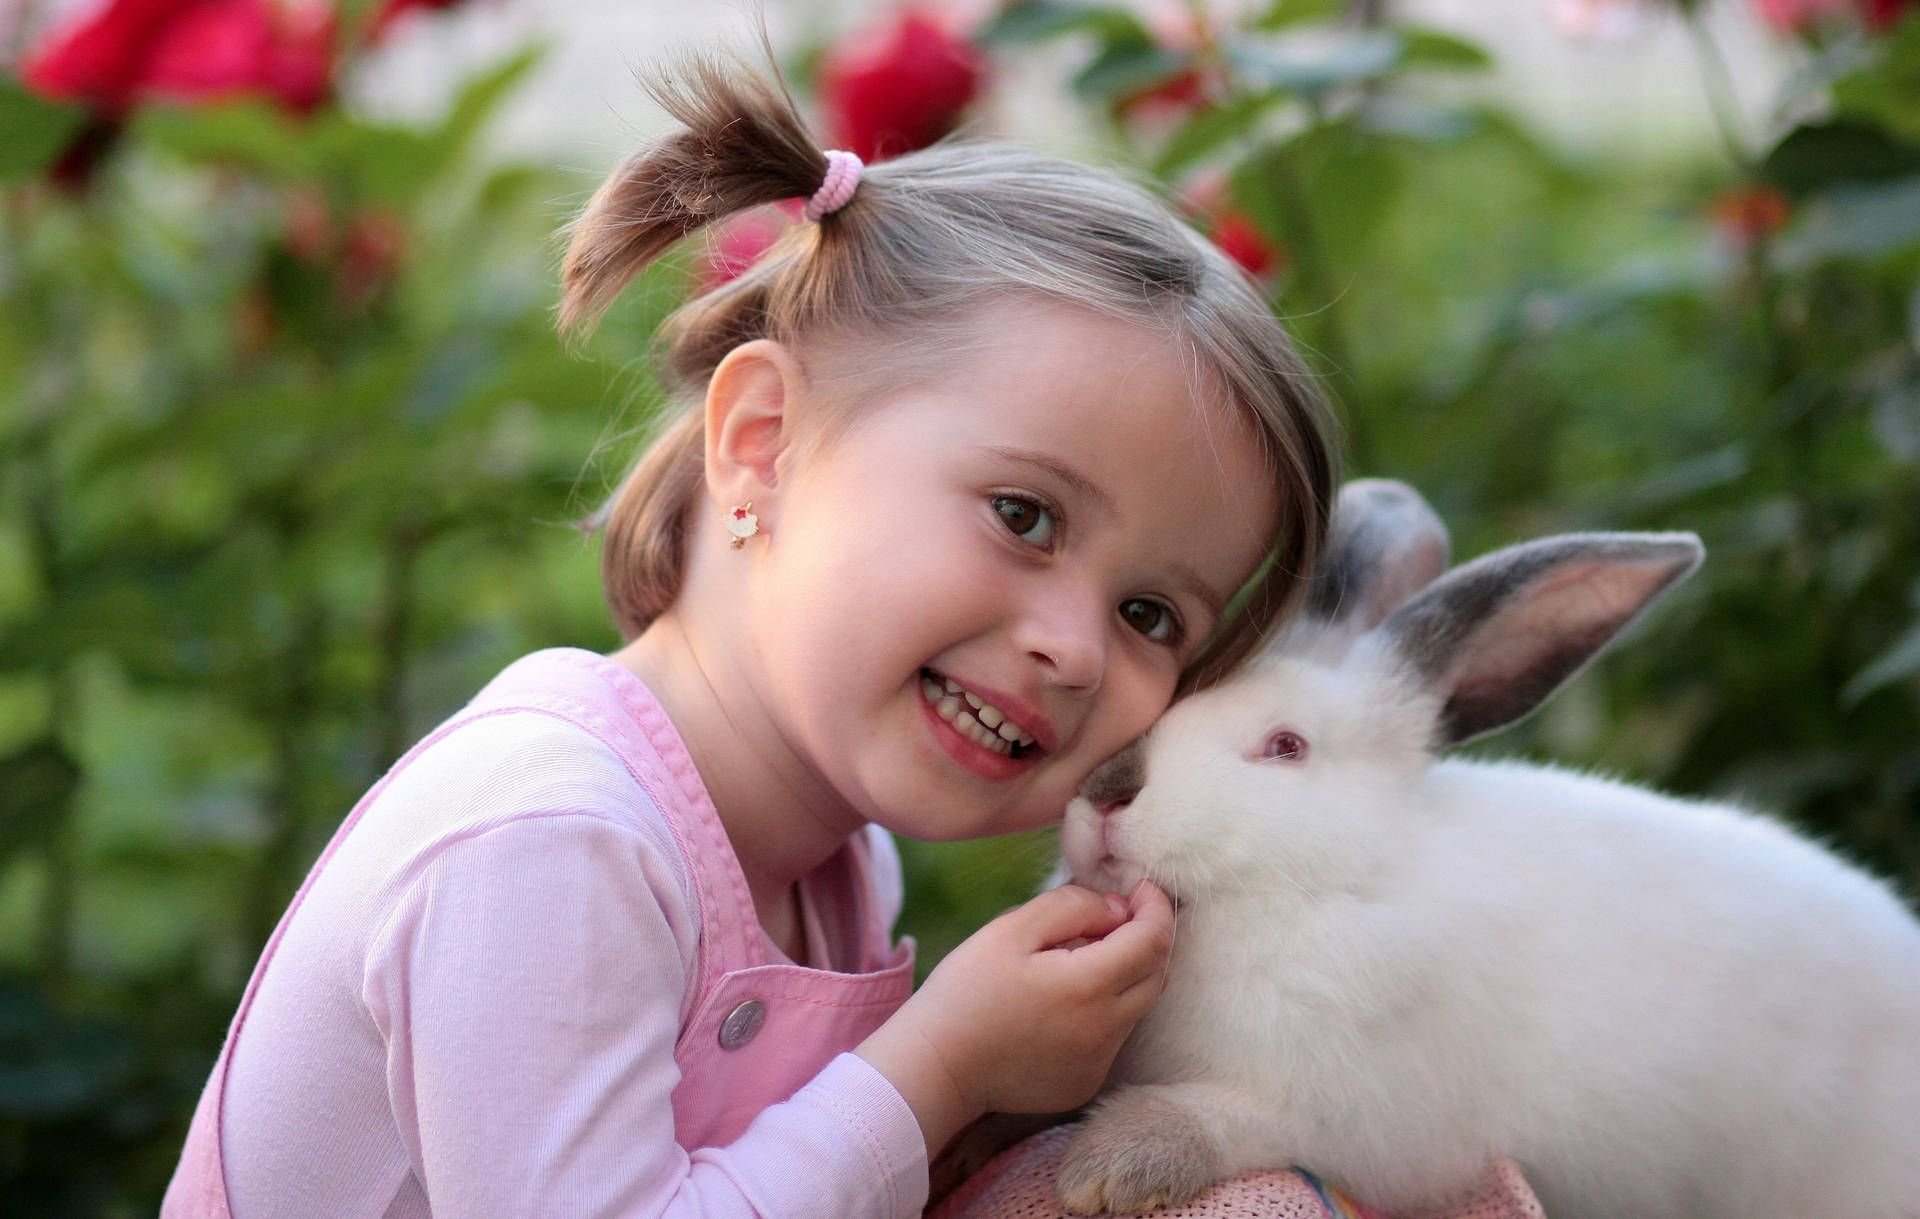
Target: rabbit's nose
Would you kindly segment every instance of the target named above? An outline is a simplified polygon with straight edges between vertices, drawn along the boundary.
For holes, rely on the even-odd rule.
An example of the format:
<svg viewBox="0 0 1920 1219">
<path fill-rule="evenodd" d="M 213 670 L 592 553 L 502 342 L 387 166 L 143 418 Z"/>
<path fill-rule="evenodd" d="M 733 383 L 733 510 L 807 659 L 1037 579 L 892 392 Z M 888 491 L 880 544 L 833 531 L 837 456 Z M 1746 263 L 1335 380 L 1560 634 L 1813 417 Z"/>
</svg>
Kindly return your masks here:
<svg viewBox="0 0 1920 1219">
<path fill-rule="evenodd" d="M 1082 786 L 1082 794 L 1103 817 L 1125 808 L 1144 787 L 1144 746 L 1137 741 L 1095 768 Z"/>
</svg>

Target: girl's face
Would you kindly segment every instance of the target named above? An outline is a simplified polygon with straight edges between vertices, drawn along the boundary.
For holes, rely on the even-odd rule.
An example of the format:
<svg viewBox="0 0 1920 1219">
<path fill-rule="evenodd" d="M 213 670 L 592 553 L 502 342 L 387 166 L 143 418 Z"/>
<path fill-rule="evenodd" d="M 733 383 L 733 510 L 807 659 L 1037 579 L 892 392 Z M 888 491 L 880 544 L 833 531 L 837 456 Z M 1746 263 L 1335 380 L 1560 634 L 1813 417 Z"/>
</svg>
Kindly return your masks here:
<svg viewBox="0 0 1920 1219">
<path fill-rule="evenodd" d="M 1172 343 L 1148 330 L 1057 306 L 1025 303 L 992 311 L 984 341 L 950 373 L 868 404 L 840 433 L 783 468 L 776 525 L 750 545 L 763 545 L 747 611 L 763 702 L 797 752 L 860 818 L 916 838 L 945 840 L 1022 830 L 1054 821 L 1090 770 L 1144 731 L 1169 703 L 1179 674 L 1269 546 L 1277 499 L 1248 422 L 1195 398 Z"/>
</svg>

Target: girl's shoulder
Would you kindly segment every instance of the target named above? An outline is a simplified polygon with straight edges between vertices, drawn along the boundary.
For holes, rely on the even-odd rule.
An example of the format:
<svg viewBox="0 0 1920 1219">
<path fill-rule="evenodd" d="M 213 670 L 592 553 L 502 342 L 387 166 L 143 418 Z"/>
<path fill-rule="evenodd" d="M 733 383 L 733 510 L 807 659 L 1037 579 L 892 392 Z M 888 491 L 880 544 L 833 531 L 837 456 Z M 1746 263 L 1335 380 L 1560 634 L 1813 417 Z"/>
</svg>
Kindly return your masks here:
<svg viewBox="0 0 1920 1219">
<path fill-rule="evenodd" d="M 414 872 L 449 845 L 533 819 L 563 818 L 598 836 L 610 835 L 649 857 L 676 889 L 692 896 L 683 833 L 689 802 L 702 797 L 686 753 L 656 700 L 626 670 L 598 654 L 578 649 L 550 649 L 518 659 L 402 757 L 363 801 L 351 837 L 382 842 L 378 856 L 393 861 L 399 872 Z"/>
</svg>

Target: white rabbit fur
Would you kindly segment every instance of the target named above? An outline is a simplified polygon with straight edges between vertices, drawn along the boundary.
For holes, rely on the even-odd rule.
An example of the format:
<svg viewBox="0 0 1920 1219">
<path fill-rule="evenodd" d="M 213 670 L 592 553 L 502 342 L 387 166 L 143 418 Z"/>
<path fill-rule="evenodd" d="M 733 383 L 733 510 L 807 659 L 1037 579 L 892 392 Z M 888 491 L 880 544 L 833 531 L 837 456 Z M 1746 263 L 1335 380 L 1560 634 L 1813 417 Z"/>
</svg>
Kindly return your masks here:
<svg viewBox="0 0 1920 1219">
<path fill-rule="evenodd" d="M 1078 881 L 1111 890 L 1148 874 L 1176 897 L 1178 923 L 1166 995 L 1134 1032 L 1060 1170 L 1061 1197 L 1077 1210 L 1139 1210 L 1248 1169 L 1304 1165 L 1385 1210 L 1439 1202 L 1474 1181 L 1494 1153 L 1517 1159 L 1552 1219 L 1893 1219 L 1920 1215 L 1920 926 L 1888 888 L 1763 816 L 1547 766 L 1436 758 L 1448 740 L 1488 730 L 1487 719 L 1446 731 L 1467 668 L 1522 687 L 1513 653 L 1559 656 L 1559 667 L 1491 716 L 1525 714 L 1698 558 L 1697 541 L 1658 535 L 1587 535 L 1645 569 L 1625 581 L 1595 568 L 1547 564 L 1543 578 L 1495 580 L 1507 597 L 1462 649 L 1480 660 L 1410 663 L 1406 613 L 1375 623 L 1423 582 L 1444 559 L 1445 537 L 1434 519 L 1418 543 L 1347 553 L 1345 578 L 1377 603 L 1347 620 L 1310 619 L 1238 677 L 1174 705 L 1137 748 L 1097 774 L 1067 813 L 1061 845 Z M 1307 742 L 1301 759 L 1262 757 L 1282 729 Z"/>
</svg>

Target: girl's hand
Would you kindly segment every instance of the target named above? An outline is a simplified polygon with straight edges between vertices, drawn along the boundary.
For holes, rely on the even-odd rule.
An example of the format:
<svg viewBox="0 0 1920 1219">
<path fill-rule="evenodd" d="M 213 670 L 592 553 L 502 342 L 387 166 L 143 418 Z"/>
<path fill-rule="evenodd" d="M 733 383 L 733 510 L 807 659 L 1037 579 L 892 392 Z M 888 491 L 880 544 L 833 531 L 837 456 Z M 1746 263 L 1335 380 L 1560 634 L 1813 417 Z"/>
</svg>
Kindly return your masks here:
<svg viewBox="0 0 1920 1219">
<path fill-rule="evenodd" d="M 1173 911 L 1165 893 L 1145 879 L 1124 899 L 1071 884 L 1048 892 L 995 919 L 949 954 L 903 1007 L 856 1050 L 897 1087 L 919 1119 L 931 1160 L 957 1131 L 985 1111 L 1050 1112 L 1075 1108 L 1096 1092 L 1127 1034 L 1161 994 L 1173 933 Z"/>
</svg>

